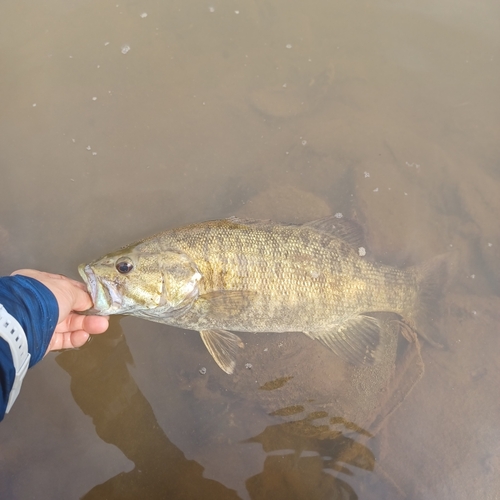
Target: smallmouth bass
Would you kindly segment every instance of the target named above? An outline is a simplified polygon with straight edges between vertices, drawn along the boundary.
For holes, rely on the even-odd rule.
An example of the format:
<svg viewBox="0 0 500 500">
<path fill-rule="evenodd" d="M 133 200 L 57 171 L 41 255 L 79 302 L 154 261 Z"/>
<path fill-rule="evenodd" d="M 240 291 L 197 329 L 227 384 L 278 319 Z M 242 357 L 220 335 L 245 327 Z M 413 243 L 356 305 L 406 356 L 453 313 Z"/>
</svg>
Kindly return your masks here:
<svg viewBox="0 0 500 500">
<path fill-rule="evenodd" d="M 221 369 L 230 375 L 234 370 L 236 353 L 244 344 L 234 332 L 301 332 L 321 342 L 344 360 L 353 363 L 374 362 L 382 325 L 376 316 L 376 312 L 393 312 L 402 326 L 401 332 L 411 338 L 415 331 L 427 338 L 433 317 L 433 304 L 445 277 L 445 261 L 441 256 L 426 265 L 400 269 L 376 263 L 362 256 L 361 230 L 356 223 L 334 217 L 328 217 L 300 225 L 283 224 L 267 221 L 234 218 L 204 222 L 162 232 L 118 250 L 79 268 L 80 274 L 85 281 L 97 312 L 104 315 L 125 314 L 200 332 L 203 342 Z"/>
</svg>

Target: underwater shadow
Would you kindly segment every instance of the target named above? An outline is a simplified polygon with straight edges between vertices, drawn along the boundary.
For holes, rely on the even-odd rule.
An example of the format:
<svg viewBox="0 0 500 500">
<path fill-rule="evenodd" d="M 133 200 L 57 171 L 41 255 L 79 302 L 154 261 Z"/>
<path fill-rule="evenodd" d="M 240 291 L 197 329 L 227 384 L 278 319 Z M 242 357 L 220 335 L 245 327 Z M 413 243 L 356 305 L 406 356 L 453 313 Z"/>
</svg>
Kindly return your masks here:
<svg viewBox="0 0 500 500">
<path fill-rule="evenodd" d="M 141 392 L 126 366 L 134 362 L 121 329 L 113 320 L 112 325 L 106 334 L 92 337 L 92 341 L 79 350 L 65 351 L 57 356 L 56 361 L 71 377 L 71 390 L 75 401 L 86 415 L 91 417 L 98 436 L 107 443 L 117 446 L 135 465 L 133 471 L 121 473 L 94 487 L 81 498 L 86 500 L 97 499 L 135 499 L 139 498 L 196 500 L 201 498 L 223 500 L 235 500 L 239 498 L 235 491 L 214 480 L 203 477 L 203 467 L 196 461 L 187 459 L 181 450 L 170 441 L 159 425 L 150 404 Z"/>
</svg>

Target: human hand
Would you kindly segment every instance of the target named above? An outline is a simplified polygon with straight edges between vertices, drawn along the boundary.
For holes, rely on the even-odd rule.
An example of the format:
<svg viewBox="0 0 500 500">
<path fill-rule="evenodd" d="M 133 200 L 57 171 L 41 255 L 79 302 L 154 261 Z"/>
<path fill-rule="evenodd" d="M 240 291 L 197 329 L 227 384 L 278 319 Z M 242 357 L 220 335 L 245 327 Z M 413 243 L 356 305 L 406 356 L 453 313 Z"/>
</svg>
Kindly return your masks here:
<svg viewBox="0 0 500 500">
<path fill-rule="evenodd" d="M 12 273 L 26 276 L 36 279 L 52 291 L 57 301 L 59 308 L 59 319 L 47 351 L 79 347 L 86 343 L 90 335 L 102 333 L 108 329 L 109 319 L 105 316 L 86 316 L 78 314 L 74 311 L 85 311 L 93 306 L 91 298 L 84 284 L 61 275 L 53 274 L 30 269 L 22 269 Z"/>
</svg>

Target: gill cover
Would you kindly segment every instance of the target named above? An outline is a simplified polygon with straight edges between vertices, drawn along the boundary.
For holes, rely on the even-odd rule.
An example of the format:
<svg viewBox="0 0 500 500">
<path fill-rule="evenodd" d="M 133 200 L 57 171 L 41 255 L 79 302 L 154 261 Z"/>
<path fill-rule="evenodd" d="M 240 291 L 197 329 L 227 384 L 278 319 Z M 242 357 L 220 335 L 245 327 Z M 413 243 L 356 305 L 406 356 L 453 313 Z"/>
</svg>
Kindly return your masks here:
<svg viewBox="0 0 500 500">
<path fill-rule="evenodd" d="M 160 265 L 163 278 L 162 299 L 159 306 L 167 305 L 170 309 L 175 310 L 185 306 L 198 296 L 198 284 L 202 277 L 196 265 L 189 256 L 183 253 L 172 250 L 164 253 L 161 258 Z"/>
</svg>

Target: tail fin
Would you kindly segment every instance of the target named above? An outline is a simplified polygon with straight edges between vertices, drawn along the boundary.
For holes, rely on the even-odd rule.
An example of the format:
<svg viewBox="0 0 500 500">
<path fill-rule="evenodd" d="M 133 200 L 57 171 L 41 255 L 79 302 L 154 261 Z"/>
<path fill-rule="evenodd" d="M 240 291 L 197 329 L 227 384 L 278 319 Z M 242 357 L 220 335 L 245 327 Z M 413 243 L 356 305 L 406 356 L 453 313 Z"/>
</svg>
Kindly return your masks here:
<svg viewBox="0 0 500 500">
<path fill-rule="evenodd" d="M 441 336 L 439 335 L 437 327 L 440 316 L 440 304 L 444 288 L 448 280 L 449 270 L 451 259 L 451 254 L 442 254 L 423 264 L 415 267 L 415 271 L 417 280 L 417 298 L 414 311 L 410 319 L 410 326 L 416 330 L 418 334 L 428 342 L 435 347 L 443 348 L 445 343 Z"/>
</svg>

